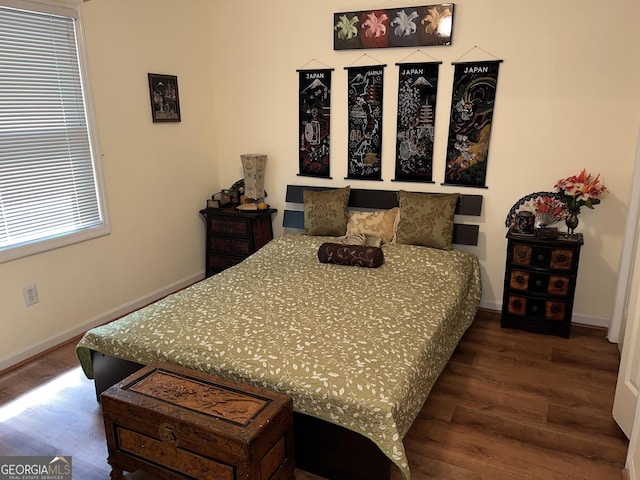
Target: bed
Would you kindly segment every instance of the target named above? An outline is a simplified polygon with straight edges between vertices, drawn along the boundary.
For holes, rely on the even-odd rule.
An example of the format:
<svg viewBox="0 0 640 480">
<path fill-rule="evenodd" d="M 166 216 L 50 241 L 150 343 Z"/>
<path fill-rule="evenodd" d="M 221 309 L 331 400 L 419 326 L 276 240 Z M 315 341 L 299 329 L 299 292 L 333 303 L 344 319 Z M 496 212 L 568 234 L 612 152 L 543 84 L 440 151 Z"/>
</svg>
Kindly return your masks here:
<svg viewBox="0 0 640 480">
<path fill-rule="evenodd" d="M 97 394 L 142 365 L 157 362 L 169 362 L 289 394 L 294 399 L 296 464 L 299 468 L 330 478 L 389 478 L 391 461 L 407 480 L 411 476 L 402 441 L 459 340 L 474 319 L 482 291 L 477 256 L 457 249 L 435 248 L 390 241 L 378 245 L 384 261 L 373 269 L 337 261 L 320 261 L 321 247 L 342 245 L 355 235 L 300 234 L 288 231 L 239 264 L 109 324 L 87 331 L 76 348 L 85 376 L 95 379 Z M 285 225 L 290 224 L 299 214 L 285 214 Z"/>
</svg>

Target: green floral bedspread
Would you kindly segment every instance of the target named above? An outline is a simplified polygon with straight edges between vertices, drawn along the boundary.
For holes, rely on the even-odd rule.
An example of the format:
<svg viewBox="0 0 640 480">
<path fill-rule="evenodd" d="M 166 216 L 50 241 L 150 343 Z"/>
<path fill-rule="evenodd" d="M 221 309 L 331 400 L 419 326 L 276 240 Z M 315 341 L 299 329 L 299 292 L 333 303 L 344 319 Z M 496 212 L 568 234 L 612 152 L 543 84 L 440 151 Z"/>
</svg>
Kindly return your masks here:
<svg viewBox="0 0 640 480">
<path fill-rule="evenodd" d="M 319 263 L 317 256 L 319 245 L 331 238 L 286 234 L 267 245 L 240 264 L 116 321 L 88 331 L 76 347 L 86 377 L 93 378 L 90 349 L 141 363 L 168 362 L 277 390 L 293 397 L 295 410 L 341 425 L 371 438 L 400 469 L 407 480 L 410 474 L 402 441 L 459 340 L 474 318 L 481 295 L 479 264 L 475 255 L 456 250 L 446 251 L 408 245 L 387 245 L 383 246 L 385 262 L 381 268 L 367 268 Z"/>
</svg>

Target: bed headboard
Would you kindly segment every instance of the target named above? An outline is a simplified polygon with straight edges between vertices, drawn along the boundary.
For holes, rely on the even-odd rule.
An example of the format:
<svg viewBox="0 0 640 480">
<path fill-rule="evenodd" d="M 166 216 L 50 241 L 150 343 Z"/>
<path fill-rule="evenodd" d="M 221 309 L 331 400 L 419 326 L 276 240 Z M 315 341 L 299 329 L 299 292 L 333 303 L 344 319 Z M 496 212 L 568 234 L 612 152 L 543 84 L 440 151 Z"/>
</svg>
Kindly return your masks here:
<svg viewBox="0 0 640 480">
<path fill-rule="evenodd" d="M 392 190 L 380 190 L 351 188 L 350 192 L 349 207 L 356 210 L 361 209 L 386 209 L 398 206 L 398 191 Z M 303 190 L 321 191 L 337 187 L 287 185 L 286 203 L 293 204 L 293 208 L 284 210 L 283 224 L 284 228 L 304 229 Z M 453 243 L 461 245 L 478 245 L 479 225 L 474 224 L 454 222 Z M 455 213 L 459 215 L 479 217 L 482 211 L 483 195 L 470 194 L 460 194 Z"/>
</svg>

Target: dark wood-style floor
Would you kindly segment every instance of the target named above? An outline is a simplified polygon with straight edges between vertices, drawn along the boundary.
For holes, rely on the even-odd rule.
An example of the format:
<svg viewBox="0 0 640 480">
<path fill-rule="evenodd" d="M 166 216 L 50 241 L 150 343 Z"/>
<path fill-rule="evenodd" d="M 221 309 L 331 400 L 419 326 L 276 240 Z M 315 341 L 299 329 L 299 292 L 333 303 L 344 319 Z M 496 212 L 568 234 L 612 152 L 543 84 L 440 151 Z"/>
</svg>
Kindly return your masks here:
<svg viewBox="0 0 640 480">
<path fill-rule="evenodd" d="M 500 328 L 499 313 L 481 311 L 458 347 L 405 440 L 413 480 L 488 480 L 621 479 L 628 443 L 610 415 L 619 359 L 617 346 L 606 341 L 602 330 L 574 326 L 570 340 Z M 73 478 L 79 480 L 104 480 L 110 478 L 100 408 L 95 398 L 92 384 L 80 371 L 72 342 L 0 375 L 0 455 L 72 455 Z M 132 479 L 151 479 L 147 474 L 136 472 L 126 476 Z M 318 478 L 298 470 L 295 478 L 307 480 Z M 400 480 L 399 472 L 393 471 L 393 480 Z"/>
</svg>

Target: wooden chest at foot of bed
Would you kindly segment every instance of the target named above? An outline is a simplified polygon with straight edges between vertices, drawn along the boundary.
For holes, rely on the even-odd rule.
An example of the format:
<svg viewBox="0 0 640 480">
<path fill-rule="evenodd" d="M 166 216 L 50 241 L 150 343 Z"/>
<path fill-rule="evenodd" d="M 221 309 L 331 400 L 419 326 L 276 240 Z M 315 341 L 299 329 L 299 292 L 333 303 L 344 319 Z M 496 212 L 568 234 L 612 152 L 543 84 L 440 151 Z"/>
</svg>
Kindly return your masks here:
<svg viewBox="0 0 640 480">
<path fill-rule="evenodd" d="M 107 390 L 101 395 L 101 399 L 112 479 L 122 478 L 123 471 L 143 470 L 165 479 L 259 480 L 270 479 L 294 479 L 292 399 L 288 396 L 172 365 L 153 365 L 145 367 Z"/>
</svg>

